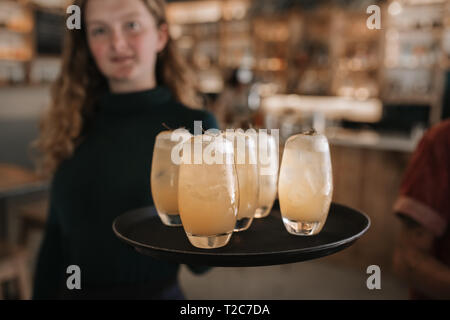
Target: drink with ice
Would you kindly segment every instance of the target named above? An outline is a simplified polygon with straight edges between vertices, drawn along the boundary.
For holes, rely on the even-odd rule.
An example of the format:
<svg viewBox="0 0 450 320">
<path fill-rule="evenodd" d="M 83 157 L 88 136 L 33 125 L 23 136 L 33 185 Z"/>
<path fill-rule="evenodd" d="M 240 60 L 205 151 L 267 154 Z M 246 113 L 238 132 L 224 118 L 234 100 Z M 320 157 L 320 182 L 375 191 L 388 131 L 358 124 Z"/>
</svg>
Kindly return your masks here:
<svg viewBox="0 0 450 320">
<path fill-rule="evenodd" d="M 259 132 L 258 135 L 258 175 L 259 183 L 258 202 L 254 217 L 257 218 L 262 218 L 267 216 L 271 210 L 276 197 L 277 190 L 279 159 L 278 143 L 274 136 L 265 132 Z"/>
<path fill-rule="evenodd" d="M 278 189 L 280 206 L 284 225 L 289 233 L 296 235 L 313 235 L 319 233 L 325 224 L 332 198 L 333 187 L 331 162 L 328 142 L 325 136 L 315 133 L 301 134 L 291 136 L 286 142 L 281 164 Z"/>
<path fill-rule="evenodd" d="M 200 248 L 217 248 L 227 244 L 235 227 L 239 201 L 239 191 L 237 177 L 233 161 L 234 154 L 232 143 L 221 136 L 214 136 L 205 134 L 193 137 L 184 145 L 192 151 L 192 156 L 187 162 L 183 160 L 180 166 L 179 178 L 178 201 L 180 215 L 183 227 L 191 244 Z"/>
<path fill-rule="evenodd" d="M 179 134 L 180 140 L 171 140 L 173 131 L 164 131 L 158 134 L 155 141 L 152 161 L 151 176 L 151 188 L 153 200 L 159 216 L 161 220 L 165 225 L 172 226 L 181 226 L 181 222 L 178 209 L 178 186 L 179 164 L 175 163 L 171 158 L 172 151 L 175 146 L 190 138 L 191 134 L 187 131 L 183 134 Z"/>
<path fill-rule="evenodd" d="M 256 134 L 249 133 L 249 134 L 239 131 L 228 131 L 224 133 L 226 139 L 233 143 L 234 147 L 234 158 L 239 188 L 239 206 L 236 225 L 234 231 L 242 231 L 248 229 L 252 223 L 257 205 L 258 197 L 258 178 L 257 155 Z"/>
</svg>

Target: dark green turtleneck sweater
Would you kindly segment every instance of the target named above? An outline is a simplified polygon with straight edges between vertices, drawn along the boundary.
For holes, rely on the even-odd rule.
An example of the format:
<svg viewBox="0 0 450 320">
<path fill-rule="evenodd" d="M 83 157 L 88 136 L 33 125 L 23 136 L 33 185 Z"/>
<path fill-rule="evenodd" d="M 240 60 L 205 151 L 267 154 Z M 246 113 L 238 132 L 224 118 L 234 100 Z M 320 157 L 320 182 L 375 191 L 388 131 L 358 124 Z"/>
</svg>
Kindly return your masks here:
<svg viewBox="0 0 450 320">
<path fill-rule="evenodd" d="M 128 210 L 153 205 L 150 187 L 150 174 L 153 148 L 156 135 L 165 129 L 161 123 L 166 123 L 170 128 L 185 127 L 193 133 L 194 120 L 203 120 L 203 129 L 217 128 L 217 123 L 213 115 L 207 111 L 190 109 L 175 101 L 167 87 L 157 87 L 150 90 L 119 94 L 107 93 L 100 99 L 98 111 L 88 131 L 85 139 L 77 148 L 71 158 L 61 163 L 52 180 L 49 218 L 38 258 L 35 276 L 33 298 L 39 299 L 68 297 L 95 298 L 143 298 L 153 294 L 159 298 L 159 287 L 176 282 L 179 265 L 158 260 L 139 254 L 116 238 L 112 230 L 112 223 L 115 218 Z M 81 290 L 67 290 L 66 282 L 69 275 L 66 271 L 69 265 L 78 265 L 81 270 Z"/>
</svg>

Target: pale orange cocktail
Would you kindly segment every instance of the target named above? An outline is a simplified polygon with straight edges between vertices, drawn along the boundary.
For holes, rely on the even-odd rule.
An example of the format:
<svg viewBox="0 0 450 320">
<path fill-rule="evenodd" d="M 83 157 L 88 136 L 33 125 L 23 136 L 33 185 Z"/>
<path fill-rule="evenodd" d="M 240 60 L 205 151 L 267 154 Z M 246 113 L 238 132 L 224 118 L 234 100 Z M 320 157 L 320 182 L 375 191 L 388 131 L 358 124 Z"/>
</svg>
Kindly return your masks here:
<svg viewBox="0 0 450 320">
<path fill-rule="evenodd" d="M 217 248 L 227 244 L 235 227 L 239 201 L 239 192 L 237 178 L 233 162 L 233 144 L 220 136 L 213 136 L 205 134 L 193 137 L 185 144 L 193 151 L 188 164 L 186 160 L 180 164 L 178 198 L 178 204 L 183 227 L 191 244 L 200 248 Z"/>
<path fill-rule="evenodd" d="M 280 208 L 284 224 L 288 232 L 295 235 L 313 235 L 319 233 L 322 229 L 327 218 L 332 198 L 333 187 L 331 162 L 328 142 L 325 136 L 315 133 L 293 135 L 286 142 L 281 164 L 278 189 Z"/>
</svg>

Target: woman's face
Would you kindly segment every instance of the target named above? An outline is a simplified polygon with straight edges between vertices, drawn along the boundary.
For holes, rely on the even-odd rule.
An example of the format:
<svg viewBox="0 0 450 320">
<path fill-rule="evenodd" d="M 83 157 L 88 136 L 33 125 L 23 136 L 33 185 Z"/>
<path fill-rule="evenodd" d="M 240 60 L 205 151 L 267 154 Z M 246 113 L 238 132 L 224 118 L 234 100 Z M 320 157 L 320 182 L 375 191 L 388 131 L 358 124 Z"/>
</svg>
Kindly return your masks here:
<svg viewBox="0 0 450 320">
<path fill-rule="evenodd" d="M 88 0 L 85 15 L 87 27 L 87 38 L 89 47 L 99 69 L 108 80 L 111 90 L 117 92 L 152 88 L 156 85 L 155 76 L 155 69 L 157 53 L 163 50 L 167 42 L 168 34 L 166 24 L 158 29 L 154 19 L 142 0 Z"/>
</svg>

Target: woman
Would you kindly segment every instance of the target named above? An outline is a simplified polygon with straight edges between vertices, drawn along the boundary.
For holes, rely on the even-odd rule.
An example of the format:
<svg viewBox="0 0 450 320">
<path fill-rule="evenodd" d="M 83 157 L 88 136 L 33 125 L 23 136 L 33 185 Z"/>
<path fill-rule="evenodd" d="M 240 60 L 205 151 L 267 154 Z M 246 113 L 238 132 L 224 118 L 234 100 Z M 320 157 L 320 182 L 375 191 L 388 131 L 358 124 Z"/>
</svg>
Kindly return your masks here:
<svg viewBox="0 0 450 320">
<path fill-rule="evenodd" d="M 42 168 L 53 175 L 51 189 L 49 217 L 37 264 L 33 297 L 37 299 L 56 298 L 183 298 L 177 283 L 178 265 L 153 259 L 139 254 L 118 240 L 112 232 L 112 222 L 115 217 L 128 210 L 153 204 L 149 182 L 153 146 L 156 135 L 164 129 L 163 123 L 173 128 L 186 127 L 192 131 L 194 120 L 202 121 L 204 129 L 218 126 L 214 117 L 206 111 L 191 109 L 185 106 L 199 106 L 188 71 L 175 54 L 168 32 L 163 0 L 81 0 L 75 2 L 82 10 L 82 29 L 67 32 L 61 74 L 52 91 L 53 102 L 47 116 L 42 123 L 42 132 L 37 144 L 43 155 Z M 67 290 L 67 267 L 77 265 L 81 271 L 81 290 Z M 192 268 L 193 272 L 201 272 L 203 268 Z"/>
</svg>

